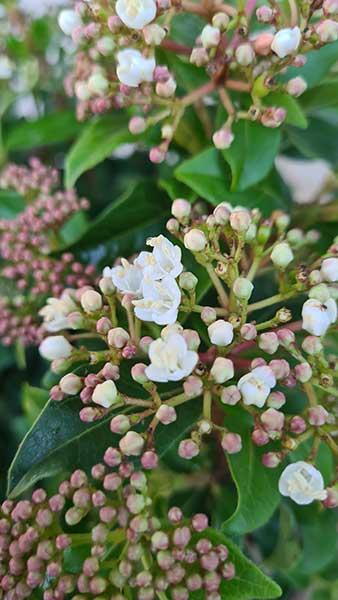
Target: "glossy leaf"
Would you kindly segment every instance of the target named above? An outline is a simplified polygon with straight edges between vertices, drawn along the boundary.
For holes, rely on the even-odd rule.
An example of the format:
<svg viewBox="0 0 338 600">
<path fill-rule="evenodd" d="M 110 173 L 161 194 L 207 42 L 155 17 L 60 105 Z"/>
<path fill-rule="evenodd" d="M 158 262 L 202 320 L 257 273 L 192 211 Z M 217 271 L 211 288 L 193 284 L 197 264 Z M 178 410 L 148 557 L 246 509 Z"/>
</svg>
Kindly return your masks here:
<svg viewBox="0 0 338 600">
<path fill-rule="evenodd" d="M 234 563 L 236 571 L 235 577 L 228 581 L 222 581 L 220 588 L 220 594 L 222 599 L 229 600 L 248 600 L 271 599 L 280 597 L 282 592 L 281 588 L 248 559 L 243 554 L 238 547 L 228 538 L 215 529 L 210 529 L 203 532 L 200 537 L 207 538 L 216 544 L 224 544 L 228 547 L 229 553 L 229 560 Z M 205 592 L 199 591 L 191 594 L 192 600 L 203 600 Z"/>
<path fill-rule="evenodd" d="M 224 199 L 229 190 L 229 178 L 225 164 L 224 164 L 218 151 L 214 148 L 210 148 L 198 154 L 191 159 L 184 161 L 175 171 L 176 178 L 190 187 L 197 193 L 214 204 L 217 204 Z"/>
<path fill-rule="evenodd" d="M 338 78 L 324 83 L 309 90 L 304 93 L 300 99 L 300 104 L 308 110 L 314 110 L 318 108 L 321 108 L 333 106 L 338 106 Z"/>
<path fill-rule="evenodd" d="M 25 203 L 23 198 L 16 191 L 10 190 L 5 189 L 0 191 L 0 219 L 12 219 L 16 217 L 25 207 Z"/>
<path fill-rule="evenodd" d="M 72 146 L 66 158 L 65 165 L 65 184 L 68 189 L 73 186 L 82 173 L 92 168 L 106 158 L 120 145 L 124 143 L 135 141 L 135 137 L 130 134 L 127 126 L 128 120 L 127 116 L 121 113 L 115 113 L 95 119 L 85 127 L 80 136 Z"/>
<path fill-rule="evenodd" d="M 258 123 L 244 120 L 241 120 L 233 126 L 234 140 L 229 148 L 222 151 L 223 156 L 230 166 L 232 174 L 231 190 L 242 191 L 252 186 L 262 180 L 268 173 L 272 167 L 276 156 L 279 150 L 281 136 L 279 128 L 273 129 L 265 127 Z"/>
<path fill-rule="evenodd" d="M 297 150 L 307 158 L 316 159 L 321 158 L 326 160 L 333 165 L 338 165 L 338 148 L 336 142 L 338 131 L 338 127 L 322 119 L 316 118 L 310 118 L 308 129 L 304 130 L 291 127 L 287 129 L 287 134 L 291 143 L 297 148 Z"/>
<path fill-rule="evenodd" d="M 10 129 L 5 138 L 5 144 L 8 150 L 12 151 L 25 150 L 38 147 L 67 141 L 76 136 L 83 126 L 77 121 L 73 111 L 50 114 L 33 121 L 24 121 L 17 123 Z"/>
<path fill-rule="evenodd" d="M 289 67 L 284 79 L 288 80 L 294 77 L 299 76 L 303 77 L 306 81 L 309 88 L 311 88 L 318 84 L 330 70 L 337 60 L 338 46 L 338 41 L 329 43 L 318 50 L 309 51 L 306 55 L 306 62 L 304 66 L 300 68 L 296 67 Z"/>
<path fill-rule="evenodd" d="M 25 413 L 29 425 L 31 425 L 36 419 L 47 402 L 49 397 L 48 391 L 40 388 L 34 387 L 25 382 L 22 391 L 22 407 Z"/>
<path fill-rule="evenodd" d="M 261 456 L 267 449 L 258 448 L 251 442 L 251 432 L 252 426 L 248 420 L 247 413 L 240 409 L 231 410 L 227 408 L 224 423 L 230 430 L 241 434 L 243 447 L 239 453 L 228 455 L 229 468 L 237 489 L 238 497 L 238 502 L 236 510 L 232 516 L 224 523 L 223 530 L 228 533 L 240 535 L 252 531 L 261 526 L 271 518 L 281 499 L 278 489 L 278 480 L 281 472 L 280 468 L 272 469 L 266 468 L 261 461 Z"/>
</svg>

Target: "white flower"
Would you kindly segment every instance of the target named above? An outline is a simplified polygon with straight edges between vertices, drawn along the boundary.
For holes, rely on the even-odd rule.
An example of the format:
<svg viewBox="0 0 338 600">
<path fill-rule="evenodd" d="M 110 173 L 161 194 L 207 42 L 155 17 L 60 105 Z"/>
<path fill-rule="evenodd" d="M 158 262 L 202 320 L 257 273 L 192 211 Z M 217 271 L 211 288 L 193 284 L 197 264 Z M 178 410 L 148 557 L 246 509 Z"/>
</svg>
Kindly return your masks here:
<svg viewBox="0 0 338 600">
<path fill-rule="evenodd" d="M 166 328 L 166 332 L 161 334 L 162 337 L 154 341 L 150 344 L 149 351 L 150 365 L 145 369 L 145 373 L 148 378 L 153 381 L 159 382 L 178 381 L 191 374 L 196 365 L 198 360 L 198 356 L 197 352 L 189 350 L 184 337 L 174 329 Z"/>
<path fill-rule="evenodd" d="M 276 379 L 271 367 L 266 366 L 255 367 L 250 373 L 248 373 L 239 379 L 237 386 L 243 398 L 244 404 L 249 405 L 255 405 L 261 408 L 265 403 L 269 395 L 271 390 L 276 384 Z"/>
<path fill-rule="evenodd" d="M 134 29 L 141 29 L 155 18 L 156 14 L 156 4 L 154 0 L 117 0 L 115 7 L 116 13 L 127 27 Z"/>
<path fill-rule="evenodd" d="M 220 319 L 208 326 L 208 334 L 211 342 L 219 346 L 224 346 L 228 345 L 232 342 L 233 338 L 233 327 L 230 322 L 225 321 Z"/>
<path fill-rule="evenodd" d="M 59 359 L 65 359 L 69 357 L 73 349 L 72 345 L 68 341 L 64 336 L 52 336 L 45 338 L 42 342 L 39 347 L 39 351 L 42 357 L 46 359 L 51 361 Z"/>
<path fill-rule="evenodd" d="M 175 278 L 182 272 L 183 268 L 181 261 L 181 250 L 179 246 L 171 243 L 167 238 L 161 235 L 151 238 L 146 243 L 146 244 L 153 247 L 153 253 L 141 252 L 139 256 L 135 261 L 136 264 L 144 269 L 144 275 L 154 280 L 162 279 L 167 276 Z"/>
<path fill-rule="evenodd" d="M 294 53 L 298 48 L 300 44 L 301 40 L 301 33 L 299 27 L 292 28 L 288 28 L 282 29 L 277 32 L 274 37 L 271 45 L 271 49 L 281 58 L 283 58 L 290 54 Z"/>
<path fill-rule="evenodd" d="M 142 284 L 142 298 L 133 302 L 135 309 L 135 315 L 140 319 L 146 321 L 152 321 L 160 325 L 172 324 L 177 320 L 178 309 L 181 299 L 181 292 L 174 278 L 168 276 L 159 281 L 153 281 L 151 278 L 145 277 Z"/>
<path fill-rule="evenodd" d="M 77 309 L 76 303 L 74 301 L 69 290 L 64 290 L 60 298 L 48 298 L 45 306 L 38 312 L 43 318 L 44 322 L 43 324 L 45 329 L 50 332 L 55 332 L 60 331 L 69 327 L 67 318 L 69 314 Z"/>
<path fill-rule="evenodd" d="M 322 193 L 329 182 L 334 180 L 334 175 L 330 166 L 326 161 L 320 159 L 312 160 L 303 160 L 295 159 L 284 156 L 278 156 L 275 162 L 277 170 L 285 182 L 290 188 L 294 201 L 300 204 L 307 204 L 316 201 L 319 196 L 321 202 L 329 200 L 332 195 L 328 192 Z"/>
<path fill-rule="evenodd" d="M 82 22 L 81 18 L 79 14 L 73 10 L 69 9 L 63 9 L 59 14 L 58 19 L 58 23 L 60 28 L 65 35 L 71 35 L 75 28 L 81 26 Z"/>
<path fill-rule="evenodd" d="M 124 84 L 131 87 L 137 87 L 140 83 L 145 81 L 149 82 L 153 81 L 153 73 L 156 65 L 154 57 L 145 58 L 140 51 L 130 48 L 126 48 L 117 53 L 117 57 L 118 65 L 116 70 L 119 80 Z"/>
<path fill-rule="evenodd" d="M 324 500 L 328 494 L 324 488 L 324 482 L 321 473 L 312 465 L 303 461 L 298 461 L 298 462 L 288 465 L 284 470 L 279 480 L 279 490 L 282 495 L 290 497 L 295 503 L 302 505 L 310 504 L 313 500 Z"/>
<path fill-rule="evenodd" d="M 330 325 L 336 321 L 337 317 L 337 306 L 335 301 L 331 298 L 323 303 L 316 299 L 309 299 L 303 304 L 302 313 L 303 322 L 301 327 L 310 333 L 310 334 L 320 336 L 325 334 Z"/>
<path fill-rule="evenodd" d="M 324 280 L 330 282 L 334 282 L 338 281 L 338 258 L 331 257 L 333 258 L 330 258 L 324 259 L 321 265 L 321 273 L 323 277 Z"/>
<path fill-rule="evenodd" d="M 124 294 L 131 294 L 138 297 L 141 295 L 141 291 L 143 276 L 143 272 L 139 265 L 129 263 L 127 259 L 121 258 L 121 265 L 112 268 L 106 267 L 103 272 L 103 277 L 111 277 L 112 280 L 117 289 Z"/>
</svg>

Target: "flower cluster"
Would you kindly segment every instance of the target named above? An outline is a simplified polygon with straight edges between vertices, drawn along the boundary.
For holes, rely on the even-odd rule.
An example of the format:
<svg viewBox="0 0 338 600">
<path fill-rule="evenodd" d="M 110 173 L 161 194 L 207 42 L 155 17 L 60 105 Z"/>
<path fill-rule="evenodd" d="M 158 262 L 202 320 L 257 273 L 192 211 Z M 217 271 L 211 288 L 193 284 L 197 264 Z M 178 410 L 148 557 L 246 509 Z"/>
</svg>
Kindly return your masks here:
<svg viewBox="0 0 338 600">
<path fill-rule="evenodd" d="M 48 254 L 57 249 L 58 233 L 62 227 L 75 212 L 89 208 L 88 200 L 78 198 L 74 190 L 60 191 L 55 189 L 59 182 L 57 171 L 42 165 L 38 159 L 31 159 L 29 167 L 10 164 L 3 171 L 0 177 L 0 188 L 16 190 L 25 200 L 25 209 L 14 218 L 0 220 L 0 253 L 2 260 L 1 275 L 8 288 L 8 292 L 2 294 L 0 310 L 0 334 L 4 343 L 9 344 L 18 339 L 26 344 L 39 342 L 43 333 L 36 315 L 50 294 L 58 298 L 66 287 L 77 287 L 92 283 L 95 271 L 93 265 L 86 266 L 76 260 L 71 253 L 65 252 L 57 259 Z M 64 295 L 60 301 L 65 301 Z"/>
<path fill-rule="evenodd" d="M 108 447 L 104 455 L 104 461 L 93 466 L 89 478 L 83 470 L 75 470 L 69 479 L 62 482 L 57 493 L 49 498 L 43 489 L 35 489 L 30 500 L 16 502 L 4 501 L 0 511 L 0 588 L 7 598 L 27 599 L 38 589 L 43 589 L 43 600 L 59 600 L 71 593 L 73 598 L 94 598 L 106 594 L 115 599 L 134 597 L 140 600 L 152 600 L 158 593 L 166 591 L 172 600 L 187 600 L 191 591 L 200 590 L 215 600 L 220 598 L 219 590 L 221 583 L 236 577 L 235 568 L 225 544 L 211 542 L 208 532 L 208 517 L 201 513 L 195 514 L 189 521 L 183 518 L 182 511 L 177 507 L 171 507 L 165 518 L 157 518 L 151 494 L 151 479 L 145 470 L 150 460 L 143 460 L 144 467 L 138 468 L 136 457 L 142 452 L 142 438 L 135 433 L 122 439 L 118 448 Z M 67 562 L 67 553 L 73 544 L 82 546 L 84 553 L 80 564 L 75 568 Z M 116 545 L 120 552 L 111 555 L 111 546 Z M 62 525 L 65 521 L 66 526 L 64 534 Z"/>
<path fill-rule="evenodd" d="M 304 504 L 320 498 L 330 506 L 336 503 L 314 465 L 320 441 L 326 443 L 334 456 L 338 453 L 336 441 L 337 413 L 333 401 L 337 394 L 334 384 L 338 374 L 335 359 L 325 354 L 325 337 L 337 320 L 338 247 L 336 240 L 322 257 L 308 250 L 318 238 L 317 232 L 289 228 L 289 217 L 282 212 L 274 212 L 269 220 L 263 219 L 257 209 L 251 211 L 221 202 L 210 215 L 203 215 L 184 199 L 176 199 L 172 206 L 173 217 L 168 221 L 167 228 L 194 257 L 197 275 L 183 269 L 181 248 L 162 235 L 147 241 L 154 251 L 140 253 L 131 263 L 122 258 L 120 264 L 105 269 L 97 291 L 87 286 L 73 292 L 66 311 L 58 310 L 58 301 L 51 299 L 42 311 L 47 329 L 57 335 L 47 337 L 40 346 L 41 355 L 52 362 L 52 369 L 63 376 L 50 392 L 54 401 L 62 401 L 65 396 L 79 396 L 85 406 L 80 413 L 81 420 L 89 422 L 123 409 L 111 422 L 111 432 L 123 436 L 120 444 L 135 438 L 147 448 L 156 447 L 155 431 L 179 418 L 180 406 L 187 402 L 197 403 L 203 398 L 200 417 L 191 426 L 191 435 L 180 442 L 178 451 L 181 458 L 192 459 L 200 453 L 204 440 L 213 435 L 227 455 L 240 452 L 243 444 L 240 431 L 227 425 L 228 409 L 250 414 L 252 443 L 265 449 L 261 460 L 267 468 L 277 467 L 306 440 L 313 440 L 307 459 L 286 467 L 280 482 L 280 492 Z M 204 272 L 218 297 L 214 307 L 198 304 L 198 278 Z M 266 271 L 275 282 L 276 292 L 271 297 L 259 298 L 258 278 Z M 135 398 L 126 394 L 119 374 L 122 368 L 138 384 L 139 394 Z M 304 406 L 295 414 L 289 393 L 294 387 L 305 396 Z M 97 350 L 81 345 L 84 335 L 98 340 Z M 146 418 L 151 418 L 151 424 L 140 434 L 133 429 L 143 425 Z M 155 324 L 165 325 L 155 339 L 148 334 L 154 331 Z M 291 300 L 303 303 L 292 310 L 285 305 Z M 161 386 L 176 381 L 176 388 L 171 392 Z M 73 372 L 72 366 L 86 365 L 85 370 Z M 193 315 L 194 328 L 187 328 Z"/>
<path fill-rule="evenodd" d="M 79 119 L 91 114 L 127 106 L 135 107 L 138 112 L 130 121 L 129 128 L 132 133 L 139 134 L 155 123 L 162 122 L 161 143 L 150 150 L 150 159 L 154 162 L 162 162 L 186 108 L 192 105 L 205 112 L 204 98 L 213 94 L 213 104 L 217 98 L 227 114 L 224 123 L 213 133 L 213 142 L 217 148 L 224 149 L 230 146 L 234 138 L 231 125 L 238 119 L 258 120 L 265 127 L 277 127 L 287 118 L 284 106 L 272 105 L 267 96 L 272 91 L 281 91 L 287 95 L 298 97 L 306 90 L 307 84 L 301 74 L 286 81 L 279 77 L 288 66 L 302 67 L 306 61 L 306 53 L 338 39 L 337 4 L 334 0 L 325 0 L 315 15 L 311 2 L 307 2 L 298 10 L 295 2 L 290 14 L 286 14 L 280 6 L 261 5 L 253 18 L 254 2 L 248 2 L 244 11 L 226 3 L 212 2 L 206 6 L 199 2 L 160 0 L 117 0 L 113 7 L 103 2 L 90 3 L 78 1 L 74 10 L 66 9 L 59 14 L 59 25 L 64 33 L 71 36 L 79 49 L 74 70 L 66 80 L 66 92 L 77 97 Z M 157 64 L 156 51 L 157 47 L 182 56 L 182 68 L 186 59 L 205 72 L 205 83 L 184 96 L 176 94 L 177 85 L 175 67 L 170 71 L 167 64 Z M 208 22 L 200 31 L 193 48 L 183 45 L 170 36 L 173 20 L 182 13 L 195 14 Z M 238 101 L 238 92 L 243 93 Z M 231 96 L 236 91 L 236 99 Z"/>
</svg>

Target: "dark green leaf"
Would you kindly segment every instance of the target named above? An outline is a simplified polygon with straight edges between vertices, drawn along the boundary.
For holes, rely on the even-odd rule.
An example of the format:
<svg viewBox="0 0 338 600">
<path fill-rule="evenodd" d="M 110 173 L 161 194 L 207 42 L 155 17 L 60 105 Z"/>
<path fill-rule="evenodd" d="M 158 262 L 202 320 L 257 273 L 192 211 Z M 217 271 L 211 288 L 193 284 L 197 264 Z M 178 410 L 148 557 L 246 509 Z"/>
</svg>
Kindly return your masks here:
<svg viewBox="0 0 338 600">
<path fill-rule="evenodd" d="M 231 190 L 242 191 L 252 186 L 262 180 L 268 173 L 272 167 L 280 146 L 280 141 L 281 135 L 279 129 L 273 129 L 265 127 L 258 123 L 244 120 L 241 120 L 233 126 L 233 131 L 235 138 L 231 145 L 228 149 L 222 151 L 223 156 L 230 166 L 232 174 L 232 179 Z"/>
<path fill-rule="evenodd" d="M 306 54 L 307 61 L 303 67 L 301 68 L 294 67 L 288 68 L 285 78 L 287 80 L 297 76 L 303 77 L 307 82 L 309 88 L 311 88 L 318 84 L 330 70 L 337 61 L 338 47 L 338 41 L 326 45 L 320 49 L 311 51 Z"/>
<path fill-rule="evenodd" d="M 264 104 L 270 106 L 283 107 L 287 112 L 287 114 L 285 122 L 290 125 L 292 125 L 304 129 L 306 128 L 308 123 L 305 115 L 300 105 L 295 98 L 286 93 L 278 92 L 273 92 L 268 95 L 264 100 Z"/>
<path fill-rule="evenodd" d="M 0 190 L 0 219 L 12 219 L 16 217 L 25 207 L 25 203 L 22 197 L 16 192 L 12 190 Z"/>
<path fill-rule="evenodd" d="M 224 544 L 228 547 L 229 553 L 229 560 L 234 563 L 236 571 L 235 577 L 228 581 L 222 581 L 220 588 L 221 599 L 230 600 L 248 600 L 271 599 L 280 597 L 282 592 L 279 586 L 262 572 L 258 567 L 245 557 L 238 547 L 229 539 L 213 528 L 203 532 L 201 537 L 210 539 L 215 544 Z M 200 600 L 204 599 L 204 592 L 199 591 L 191 594 L 192 600 Z"/>
<path fill-rule="evenodd" d="M 36 419 L 47 402 L 49 397 L 47 390 L 31 386 L 27 383 L 24 383 L 22 390 L 22 407 L 24 411 L 28 421 L 30 426 Z"/>
<path fill-rule="evenodd" d="M 176 178 L 190 187 L 198 194 L 212 203 L 217 204 L 223 200 L 229 192 L 229 178 L 225 166 L 222 161 L 219 152 L 214 148 L 210 148 L 183 162 L 175 171 Z"/>
<path fill-rule="evenodd" d="M 170 33 L 170 38 L 177 42 L 188 46 L 192 48 L 195 44 L 196 39 L 202 30 L 205 24 L 202 18 L 197 15 L 190 13 L 182 13 L 174 16 L 171 22 Z"/>
<path fill-rule="evenodd" d="M 241 434 L 243 447 L 240 453 L 228 455 L 228 462 L 232 477 L 236 485 L 238 496 L 238 504 L 235 512 L 224 524 L 224 531 L 234 534 L 243 534 L 256 529 L 268 521 L 277 507 L 281 499 L 278 489 L 278 481 L 280 474 L 280 468 L 272 469 L 266 468 L 261 461 L 261 455 L 265 450 L 259 449 L 251 441 L 251 433 L 252 426 L 248 419 L 247 413 L 239 408 L 231 410 L 227 408 L 225 419 L 225 424 L 230 430 Z"/>
<path fill-rule="evenodd" d="M 129 133 L 127 125 L 128 123 L 128 117 L 122 113 L 115 113 L 98 118 L 87 125 L 80 136 L 71 148 L 66 158 L 65 165 L 65 184 L 67 188 L 72 187 L 83 172 L 93 167 L 106 158 L 109 157 L 115 148 L 124 143 L 135 141 L 135 136 Z"/>
<path fill-rule="evenodd" d="M 42 117 L 34 121 L 25 121 L 17 123 L 11 127 L 5 139 L 5 144 L 8 150 L 26 150 L 31 148 L 63 142 L 75 137 L 80 130 L 82 126 L 77 120 L 73 112 L 60 112 Z"/>
<path fill-rule="evenodd" d="M 303 94 L 300 101 L 302 106 L 309 110 L 314 110 L 318 108 L 321 108 L 333 106 L 338 106 L 338 79 L 334 79 L 334 80 L 326 82 L 307 91 Z"/>
<path fill-rule="evenodd" d="M 287 128 L 287 134 L 291 143 L 297 148 L 297 150 L 307 158 L 317 159 L 322 158 L 334 165 L 338 165 L 338 147 L 336 142 L 338 133 L 338 126 L 334 126 L 330 123 L 318 118 L 310 118 L 308 129 L 304 130 L 291 127 Z"/>
</svg>

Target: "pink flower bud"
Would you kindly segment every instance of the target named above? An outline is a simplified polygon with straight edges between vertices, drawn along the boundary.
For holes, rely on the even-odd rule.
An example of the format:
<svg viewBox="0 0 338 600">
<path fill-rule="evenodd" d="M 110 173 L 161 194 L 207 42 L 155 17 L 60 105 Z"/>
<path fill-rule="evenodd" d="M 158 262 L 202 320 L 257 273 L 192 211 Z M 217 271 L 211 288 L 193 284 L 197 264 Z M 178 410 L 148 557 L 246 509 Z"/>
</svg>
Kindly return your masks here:
<svg viewBox="0 0 338 600">
<path fill-rule="evenodd" d="M 316 336 L 309 336 L 305 337 L 302 343 L 302 349 L 307 353 L 311 355 L 315 355 L 321 353 L 323 349 L 323 345 L 320 339 Z"/>
<path fill-rule="evenodd" d="M 151 542 L 153 549 L 158 550 L 165 550 L 168 548 L 169 544 L 169 539 L 166 533 L 162 532 L 163 531 L 158 531 L 153 534 L 151 538 Z"/>
<path fill-rule="evenodd" d="M 207 325 L 209 325 L 214 322 L 217 318 L 217 315 L 215 309 L 210 307 L 204 307 L 202 310 L 201 314 L 201 318 L 203 322 Z"/>
<path fill-rule="evenodd" d="M 141 463 L 144 469 L 148 470 L 152 470 L 158 466 L 158 458 L 157 454 L 153 451 L 147 451 L 142 455 L 141 459 Z"/>
<path fill-rule="evenodd" d="M 287 348 L 291 346 L 295 343 L 295 337 L 294 333 L 290 330 L 286 328 L 284 328 L 277 331 L 277 334 L 279 342 L 283 347 Z"/>
<path fill-rule="evenodd" d="M 169 98 L 175 94 L 176 89 L 177 85 L 175 80 L 171 77 L 166 81 L 164 82 L 158 82 L 156 85 L 156 94 L 161 97 L 165 98 Z"/>
<path fill-rule="evenodd" d="M 269 354 L 274 354 L 277 350 L 279 345 L 279 341 L 276 333 L 272 332 L 267 332 L 260 335 L 259 338 L 258 344 L 260 348 L 264 351 Z"/>
<path fill-rule="evenodd" d="M 191 203 L 188 201 L 184 199 L 177 199 L 173 201 L 171 208 L 172 215 L 180 222 L 185 220 L 190 216 L 191 210 Z"/>
<path fill-rule="evenodd" d="M 324 425 L 327 421 L 329 414 L 326 409 L 322 406 L 318 405 L 314 407 L 310 407 L 308 411 L 308 420 L 310 424 L 316 426 L 320 426 Z"/>
<path fill-rule="evenodd" d="M 163 425 L 167 425 L 175 421 L 176 421 L 177 417 L 176 411 L 174 407 L 169 406 L 165 404 L 162 404 L 158 409 L 156 413 L 156 417 Z"/>
<path fill-rule="evenodd" d="M 327 498 L 323 501 L 323 505 L 327 508 L 336 508 L 338 505 L 338 491 L 337 487 L 330 487 L 326 489 L 327 493 Z"/>
<path fill-rule="evenodd" d="M 262 33 L 261 33 L 254 39 L 253 44 L 254 49 L 256 53 L 257 54 L 261 56 L 266 56 L 270 54 L 271 50 L 271 45 L 274 37 L 272 33 L 266 32 Z"/>
<path fill-rule="evenodd" d="M 102 298 L 100 294 L 94 290 L 86 290 L 81 296 L 81 305 L 85 312 L 90 313 L 94 313 L 102 308 Z"/>
<path fill-rule="evenodd" d="M 307 88 L 307 84 L 305 80 L 301 77 L 299 76 L 289 80 L 286 86 L 286 90 L 291 96 L 298 97 L 303 94 L 306 90 Z"/>
<path fill-rule="evenodd" d="M 261 117 L 261 123 L 266 127 L 272 128 L 276 128 L 280 126 L 286 117 L 286 110 L 280 107 L 269 107 L 264 110 Z"/>
<path fill-rule="evenodd" d="M 129 333 L 121 327 L 117 327 L 112 329 L 108 332 L 108 345 L 117 348 L 122 348 L 129 342 L 130 338 Z"/>
<path fill-rule="evenodd" d="M 173 538 L 173 543 L 177 546 L 181 548 L 183 548 L 189 544 L 191 538 L 191 534 L 190 529 L 186 526 L 178 528 L 174 531 Z"/>
<path fill-rule="evenodd" d="M 219 558 L 216 552 L 212 551 L 208 553 L 203 555 L 202 556 L 200 560 L 200 561 L 202 568 L 208 571 L 215 571 L 217 568 L 219 564 Z"/>
<path fill-rule="evenodd" d="M 136 135 L 140 134 L 144 132 L 146 128 L 146 122 L 144 118 L 142 117 L 135 116 L 130 119 L 128 126 L 130 133 Z"/>
<path fill-rule="evenodd" d="M 213 216 L 215 220 L 215 223 L 219 225 L 224 225 L 228 223 L 229 221 L 231 211 L 230 211 L 228 206 L 224 203 L 220 203 L 214 210 L 213 212 Z M 216 143 L 214 142 L 216 146 L 217 147 Z M 225 130 L 221 130 L 219 131 L 223 131 Z M 215 133 L 214 136 L 216 135 Z"/>
<path fill-rule="evenodd" d="M 254 340 L 257 336 L 257 332 L 256 328 L 253 324 L 247 323 L 241 327 L 240 332 L 241 335 L 244 340 L 249 341 Z"/>
<path fill-rule="evenodd" d="M 289 425 L 291 433 L 300 434 L 306 431 L 307 426 L 305 421 L 302 417 L 298 416 L 294 416 L 291 420 Z"/>
<path fill-rule="evenodd" d="M 275 468 L 279 465 L 281 461 L 281 457 L 280 453 L 276 452 L 269 452 L 262 455 L 262 464 L 267 467 L 270 468 Z"/>
<path fill-rule="evenodd" d="M 102 277 L 99 282 L 99 287 L 102 294 L 107 296 L 112 295 L 115 291 L 116 289 L 110 277 Z M 107 319 L 108 322 L 108 318 L 104 318 L 102 319 Z"/>
<path fill-rule="evenodd" d="M 105 408 L 109 408 L 117 402 L 118 398 L 118 394 L 116 386 L 114 382 L 110 380 L 106 380 L 106 381 L 97 385 L 94 390 L 92 396 L 92 401 L 97 404 Z"/>
<path fill-rule="evenodd" d="M 324 0 L 322 8 L 323 8 L 324 14 L 338 14 L 338 0 Z"/>
<path fill-rule="evenodd" d="M 285 396 L 282 392 L 276 391 L 275 392 L 271 392 L 268 398 L 267 403 L 270 408 L 277 409 L 281 408 L 286 402 L 286 400 Z"/>
<path fill-rule="evenodd" d="M 261 421 L 264 427 L 267 432 L 280 431 L 283 429 L 285 419 L 284 414 L 273 408 L 269 408 L 261 414 Z"/>
<path fill-rule="evenodd" d="M 127 415 L 121 415 L 114 416 L 110 423 L 110 428 L 112 432 L 112 433 L 119 434 L 121 435 L 125 433 L 130 429 L 131 425 L 130 421 Z"/>
<path fill-rule="evenodd" d="M 295 366 L 294 371 L 296 377 L 299 382 L 305 383 L 309 381 L 311 379 L 312 375 L 312 369 L 309 363 L 305 362 L 304 362 Z"/>
<path fill-rule="evenodd" d="M 234 136 L 230 128 L 228 127 L 222 127 L 222 128 L 215 132 L 212 137 L 215 147 L 220 150 L 229 148 L 234 140 Z"/>
<path fill-rule="evenodd" d="M 226 433 L 222 436 L 221 443 L 222 447 L 227 453 L 232 454 L 239 452 L 242 448 L 242 442 L 241 437 L 239 434 L 233 433 Z"/>
<path fill-rule="evenodd" d="M 198 573 L 194 573 L 196 574 L 191 575 L 187 578 L 186 583 L 188 590 L 192 592 L 195 591 L 199 590 L 202 588 L 203 582 L 201 577 Z"/>
<path fill-rule="evenodd" d="M 290 372 L 290 367 L 288 362 L 284 359 L 275 359 L 269 362 L 269 366 L 272 370 L 277 380 L 282 379 L 283 379 L 289 376 Z"/>
<path fill-rule="evenodd" d="M 257 428 L 253 430 L 251 437 L 252 440 L 255 445 L 260 446 L 266 445 L 270 440 L 268 435 L 267 432 L 262 429 L 258 428 Z"/>
<path fill-rule="evenodd" d="M 137 363 L 132 367 L 131 371 L 131 375 L 134 381 L 135 381 L 142 384 L 147 382 L 148 381 L 149 381 L 146 375 L 145 374 L 146 365 L 142 363 Z"/>
<path fill-rule="evenodd" d="M 231 213 L 230 218 L 230 224 L 233 230 L 239 233 L 243 233 L 243 232 L 247 231 L 251 223 L 251 216 L 249 212 L 250 211 L 237 209 Z"/>
<path fill-rule="evenodd" d="M 240 400 L 241 399 L 241 395 L 236 385 L 232 385 L 222 389 L 221 396 L 221 400 L 223 404 L 233 405 L 237 404 Z"/>
<path fill-rule="evenodd" d="M 170 233 L 174 234 L 178 232 L 180 227 L 179 223 L 176 219 L 172 218 L 168 220 L 166 224 L 166 228 Z"/>
<path fill-rule="evenodd" d="M 217 357 L 214 362 L 212 367 L 210 371 L 210 374 L 212 378 L 216 383 L 220 384 L 224 383 L 230 379 L 232 379 L 234 375 L 234 366 L 231 360 L 226 358 L 221 357 Z"/>
<path fill-rule="evenodd" d="M 191 439 L 185 439 L 180 442 L 178 450 L 178 453 L 181 457 L 189 460 L 193 458 L 199 454 L 199 446 Z"/>
<path fill-rule="evenodd" d="M 199 67 L 206 65 L 208 63 L 209 59 L 208 51 L 205 48 L 201 47 L 195 47 L 194 49 L 193 47 L 190 57 L 190 63 L 194 64 Z"/>
<path fill-rule="evenodd" d="M 186 233 L 184 237 L 184 246 L 189 250 L 193 252 L 200 252 L 204 250 L 207 244 L 207 240 L 205 234 L 199 229 L 192 229 Z"/>
<path fill-rule="evenodd" d="M 338 23 L 331 19 L 326 19 L 326 20 L 319 22 L 315 27 L 316 32 L 321 42 L 324 43 L 336 41 L 338 38 Z"/>
<path fill-rule="evenodd" d="M 199 377 L 191 375 L 183 382 L 183 387 L 185 395 L 189 398 L 192 398 L 197 397 L 201 395 L 203 391 L 203 382 Z"/>
<path fill-rule="evenodd" d="M 202 513 L 198 513 L 193 516 L 192 521 L 192 526 L 195 531 L 200 532 L 201 532 L 208 528 L 208 517 L 204 514 Z"/>
<path fill-rule="evenodd" d="M 222 577 L 227 580 L 234 578 L 235 574 L 235 567 L 233 563 L 229 562 L 222 566 Z"/>
<path fill-rule="evenodd" d="M 159 147 L 154 147 L 150 150 L 149 157 L 150 161 L 155 164 L 159 164 L 163 162 L 167 153 L 164 151 Z"/>
<path fill-rule="evenodd" d="M 274 15 L 273 11 L 271 7 L 267 5 L 263 5 L 256 9 L 256 16 L 258 21 L 266 23 L 270 23 L 273 19 Z"/>
<path fill-rule="evenodd" d="M 124 455 L 129 456 L 137 456 L 141 454 L 144 444 L 144 440 L 141 435 L 134 431 L 128 431 L 126 435 L 120 440 L 119 445 L 121 451 Z"/>
<path fill-rule="evenodd" d="M 108 333 L 112 326 L 111 321 L 106 317 L 102 317 L 97 321 L 96 326 L 96 331 L 101 335 L 105 335 Z"/>
</svg>

